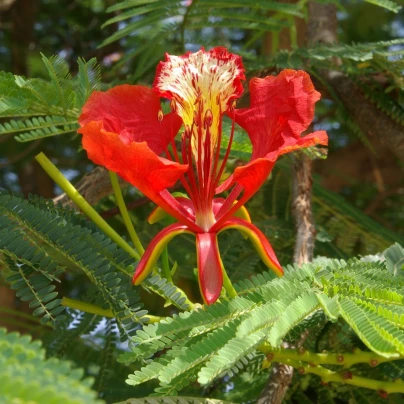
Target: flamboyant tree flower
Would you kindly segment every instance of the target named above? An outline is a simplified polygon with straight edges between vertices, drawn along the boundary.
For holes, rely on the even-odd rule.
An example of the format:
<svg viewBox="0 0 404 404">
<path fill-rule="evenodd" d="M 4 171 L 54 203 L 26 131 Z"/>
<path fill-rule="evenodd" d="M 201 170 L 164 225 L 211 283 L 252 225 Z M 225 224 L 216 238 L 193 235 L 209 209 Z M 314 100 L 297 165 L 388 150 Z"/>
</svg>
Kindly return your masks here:
<svg viewBox="0 0 404 404">
<path fill-rule="evenodd" d="M 223 266 L 218 248 L 217 235 L 226 229 L 237 229 L 250 238 L 258 253 L 266 265 L 280 276 L 283 272 L 271 246 L 261 231 L 251 223 L 244 205 L 267 179 L 277 158 L 283 154 L 299 148 L 328 143 L 325 131 L 320 131 L 301 137 L 313 119 L 315 103 L 321 95 L 315 90 L 308 74 L 302 71 L 284 70 L 277 76 L 251 79 L 250 84 L 251 105 L 247 108 L 235 109 L 235 101 L 243 92 L 242 82 L 245 78 L 241 58 L 220 46 L 209 51 L 203 50 L 179 56 L 166 55 L 165 61 L 159 64 L 152 89 L 138 85 L 121 85 L 104 92 L 94 91 L 85 105 L 79 120 L 81 127 L 79 131 L 83 136 L 83 146 L 91 160 L 115 172 L 138 189 L 159 206 L 148 219 L 153 224 L 165 213 L 175 218 L 176 222 L 163 229 L 151 242 L 137 266 L 133 281 L 137 285 L 148 276 L 166 245 L 176 235 L 187 233 L 195 235 L 196 241 L 199 284 L 204 301 L 208 304 L 214 303 L 220 295 L 223 282 Z M 251 160 L 245 165 L 237 168 L 225 182 L 220 182 L 231 148 L 235 124 L 239 125 L 247 132 L 252 144 Z M 222 141 L 222 120 L 225 114 L 232 120 L 232 127 L 224 155 L 220 156 Z M 189 197 L 175 197 L 167 190 L 180 180 Z M 170 100 L 171 112 L 163 115 L 159 97 Z M 227 198 L 215 196 L 228 190 Z M 180 142 L 174 143 L 178 133 Z"/>
</svg>

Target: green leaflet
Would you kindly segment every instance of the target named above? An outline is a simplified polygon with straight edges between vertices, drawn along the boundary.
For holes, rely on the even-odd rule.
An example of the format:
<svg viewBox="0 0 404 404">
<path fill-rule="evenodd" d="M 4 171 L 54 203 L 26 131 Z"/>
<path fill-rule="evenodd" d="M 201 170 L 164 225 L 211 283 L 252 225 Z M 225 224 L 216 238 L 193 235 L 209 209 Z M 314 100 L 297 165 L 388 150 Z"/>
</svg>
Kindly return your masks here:
<svg viewBox="0 0 404 404">
<path fill-rule="evenodd" d="M 404 276 L 404 251 L 403 247 L 396 243 L 394 245 L 385 250 L 383 254 L 386 260 L 386 265 L 390 272 L 395 276 Z"/>
<path fill-rule="evenodd" d="M 362 309 L 348 299 L 342 299 L 339 303 L 341 315 L 344 319 L 354 330 L 365 344 L 373 351 L 382 356 L 389 357 L 398 357 L 399 355 L 396 348 L 393 343 L 393 336 L 387 337 L 380 331 L 380 324 L 386 324 L 381 318 L 375 316 L 369 312 Z M 378 325 L 373 321 L 378 318 Z"/>
<path fill-rule="evenodd" d="M 296 325 L 319 308 L 319 303 L 316 297 L 316 295 L 311 292 L 310 294 L 302 295 L 292 302 L 284 311 L 280 313 L 281 315 L 269 332 L 267 337 L 269 342 L 272 346 L 278 346 L 280 343 L 282 338 Z"/>
<path fill-rule="evenodd" d="M 0 385 L 0 395 L 4 402 L 42 402 L 45 395 L 47 403 L 58 403 L 67 402 L 73 404 L 101 403 L 104 401 L 96 399 L 96 393 L 90 389 L 93 379 L 83 379 L 84 370 L 80 369 L 73 369 L 69 362 L 55 359 L 45 359 L 45 350 L 41 347 L 41 343 L 37 341 L 32 342 L 30 336 L 21 336 L 17 333 L 6 333 L 5 329 L 0 329 L 0 376 L 2 381 Z"/>
<path fill-rule="evenodd" d="M 239 338 L 233 338 L 221 349 L 217 353 L 201 370 L 198 375 L 198 382 L 202 384 L 206 384 L 210 382 L 226 370 L 230 368 L 242 358 L 244 357 L 259 345 L 265 338 L 265 334 L 262 332 L 257 332 L 247 337 Z"/>
<path fill-rule="evenodd" d="M 72 78 L 65 60 L 56 56 L 48 58 L 41 56 L 49 75 L 49 81 L 35 78 L 27 79 L 23 77 L 0 72 L 0 117 L 14 118 L 0 124 L 0 134 L 16 133 L 15 139 L 20 142 L 26 142 L 53 136 L 76 132 L 78 128 L 77 120 L 81 109 L 91 92 L 99 88 L 101 78 L 100 70 L 95 58 L 86 62 L 82 59 L 78 59 L 79 71 L 76 77 Z"/>
<path fill-rule="evenodd" d="M 120 39 L 134 34 L 141 35 L 146 27 L 149 33 L 145 40 L 150 44 L 157 36 L 162 34 L 170 26 L 170 33 L 183 27 L 189 30 L 196 30 L 206 26 L 214 26 L 244 28 L 257 31 L 272 28 L 279 29 L 289 24 L 286 18 L 269 18 L 262 15 L 263 11 L 276 13 L 278 17 L 293 16 L 303 17 L 302 4 L 284 4 L 273 1 L 266 1 L 262 0 L 251 2 L 244 0 L 236 0 L 206 1 L 196 2 L 186 9 L 181 1 L 173 0 L 167 0 L 163 3 L 156 1 L 136 1 L 126 0 L 109 7 L 108 11 L 113 12 L 127 10 L 111 18 L 103 25 L 105 26 L 122 21 L 128 22 L 124 28 L 116 32 L 101 43 L 104 46 Z M 220 22 L 213 22 L 214 18 Z"/>
<path fill-rule="evenodd" d="M 342 317 L 348 323 L 359 338 L 373 351 L 387 357 L 395 358 L 402 354 L 404 338 L 400 320 L 404 314 L 402 301 L 404 290 L 401 284 L 392 282 L 388 271 L 381 262 L 365 262 L 354 259 L 348 261 L 338 260 L 324 260 L 301 266 L 287 266 L 284 278 L 274 279 L 264 273 L 242 282 L 237 286 L 240 295 L 232 300 L 220 302 L 196 311 L 183 313 L 164 320 L 157 324 L 147 325 L 131 339 L 135 344 L 131 352 L 121 355 L 120 361 L 129 363 L 141 359 L 145 359 L 160 351 L 159 359 L 129 376 L 128 383 L 136 385 L 152 379 L 159 379 L 160 385 L 156 392 L 173 395 L 194 380 L 202 384 L 211 383 L 214 379 L 227 373 L 234 374 L 241 368 L 248 366 L 256 351 L 264 343 L 277 347 L 284 338 L 299 338 L 306 328 L 301 328 L 302 323 L 320 333 L 326 322 L 326 317 L 334 323 Z"/>
<path fill-rule="evenodd" d="M 52 208 L 46 210 L 37 208 L 35 200 L 25 201 L 0 192 L 0 230 L 5 235 L 0 238 L 0 251 L 4 250 L 7 256 L 17 256 L 19 261 L 28 265 L 31 261 L 41 269 L 42 265 L 61 266 L 71 270 L 84 272 L 102 295 L 103 299 L 103 308 L 111 308 L 116 318 L 123 339 L 127 339 L 136 332 L 138 323 L 146 320 L 143 316 L 148 312 L 143 309 L 136 289 L 127 281 L 133 270 L 132 264 L 133 260 L 127 253 L 120 249 L 104 235 L 80 224 L 80 220 L 69 211 Z M 9 282 L 21 282 L 14 287 L 18 289 L 23 287 L 21 279 L 13 278 Z M 46 304 L 48 297 L 40 295 L 39 300 Z M 38 204 L 43 207 L 44 203 L 39 199 Z M 23 296 L 30 291 L 22 290 Z M 55 306 L 51 310 L 61 310 Z M 42 314 L 48 315 L 45 310 Z M 38 301 L 37 296 L 34 300 Z"/>
<path fill-rule="evenodd" d="M 189 305 L 186 302 L 187 298 L 183 291 L 177 287 L 172 283 L 167 281 L 167 279 L 159 277 L 161 275 L 153 275 L 144 280 L 143 284 L 146 288 L 151 290 L 155 293 L 161 296 L 175 306 L 181 310 L 185 310 L 189 309 Z"/>
<path fill-rule="evenodd" d="M 402 7 L 398 4 L 395 2 L 388 0 L 365 0 L 369 3 L 374 4 L 381 7 L 397 13 L 401 10 Z"/>
<path fill-rule="evenodd" d="M 182 349 L 180 355 L 176 357 L 163 368 L 159 373 L 159 380 L 164 383 L 169 383 L 174 379 L 186 372 L 192 371 L 196 367 L 200 367 L 207 358 L 217 353 L 223 346 L 227 344 L 227 341 L 231 340 L 235 332 L 237 326 L 237 322 L 233 322 L 231 325 L 227 325 L 214 331 L 200 341 Z"/>
<path fill-rule="evenodd" d="M 131 341 L 136 344 L 132 349 L 132 353 L 126 353 L 121 355 L 119 360 L 123 362 L 129 362 L 145 358 L 162 349 L 167 348 L 208 332 L 216 328 L 218 324 L 222 326 L 232 320 L 237 318 L 251 310 L 255 303 L 239 297 L 231 301 L 227 301 L 210 306 L 205 308 L 205 310 L 200 309 L 195 311 L 181 313 L 165 319 L 158 323 L 149 325 L 138 331 Z"/>
</svg>

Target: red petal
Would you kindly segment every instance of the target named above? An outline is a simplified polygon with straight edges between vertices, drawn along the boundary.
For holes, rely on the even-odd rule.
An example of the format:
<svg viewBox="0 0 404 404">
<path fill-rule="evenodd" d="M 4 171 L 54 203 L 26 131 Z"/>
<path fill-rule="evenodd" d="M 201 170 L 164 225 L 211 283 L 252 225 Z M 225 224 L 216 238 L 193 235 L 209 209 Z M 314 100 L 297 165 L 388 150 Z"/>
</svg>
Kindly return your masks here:
<svg viewBox="0 0 404 404">
<path fill-rule="evenodd" d="M 264 182 L 270 173 L 277 158 L 281 155 L 303 147 L 308 147 L 318 144 L 327 145 L 328 139 L 326 131 L 318 131 L 301 138 L 301 133 L 307 129 L 314 116 L 314 103 L 320 99 L 320 94 L 315 90 L 308 74 L 302 71 L 284 70 L 277 76 L 269 76 L 263 79 L 255 78 L 250 81 L 251 104 L 249 108 L 240 109 L 235 111 L 235 121 L 246 130 L 251 140 L 253 147 L 253 151 L 250 162 L 245 166 L 236 168 L 235 173 L 216 189 L 217 194 L 237 184 L 242 186 L 244 191 L 236 206 L 244 205 Z M 227 212 L 221 212 L 221 217 L 217 217 L 219 222 L 213 229 L 217 228 L 235 212 L 233 207 Z"/>
<path fill-rule="evenodd" d="M 247 131 L 253 146 L 252 159 L 265 156 L 269 153 L 278 151 L 284 144 L 289 143 L 293 140 L 298 141 L 302 132 L 306 131 L 314 116 L 314 103 L 320 99 L 320 94 L 314 88 L 309 75 L 305 72 L 287 69 L 282 71 L 278 76 L 268 76 L 262 79 L 254 78 L 250 81 L 251 107 L 236 110 L 236 122 Z"/>
<path fill-rule="evenodd" d="M 161 197 L 160 192 L 174 185 L 177 180 L 187 171 L 187 166 L 172 162 L 156 155 L 148 146 L 146 142 L 139 143 L 135 142 L 126 145 L 121 141 L 116 133 L 107 132 L 102 126 L 102 122 L 91 122 L 79 129 L 78 132 L 83 134 L 83 148 L 87 150 L 88 156 L 94 163 L 101 165 L 112 171 L 116 172 L 124 179 L 137 188 L 154 202 L 162 207 L 174 217 L 178 218 L 178 212 L 172 212 L 172 208 L 167 206 L 167 201 Z"/>
<path fill-rule="evenodd" d="M 198 269 L 198 274 L 200 289 L 201 293 L 206 304 L 211 305 L 217 300 L 220 295 L 223 283 L 223 266 L 218 248 L 217 237 L 215 233 L 196 233 Z"/>
<path fill-rule="evenodd" d="M 244 220 L 237 218 L 233 218 L 226 222 L 221 226 L 220 231 L 221 232 L 228 229 L 233 228 L 238 230 L 245 234 L 249 237 L 257 251 L 263 261 L 270 269 L 274 271 L 277 276 L 283 276 L 283 270 L 270 244 L 263 233 L 254 225 Z"/>
<path fill-rule="evenodd" d="M 80 125 L 83 126 L 93 121 L 102 122 L 102 127 L 108 132 L 117 133 L 121 141 L 126 144 L 133 142 L 138 142 L 147 141 L 149 148 L 158 154 L 162 153 L 170 141 L 174 138 L 181 126 L 182 122 L 178 116 L 172 113 L 165 115 L 161 123 L 158 121 L 158 115 L 161 108 L 159 99 L 153 90 L 143 86 L 135 85 L 121 85 L 112 88 L 105 92 L 101 92 L 97 91 L 93 92 L 83 108 L 79 121 Z"/>
<path fill-rule="evenodd" d="M 193 234 L 187 227 L 187 226 L 176 223 L 169 226 L 164 229 L 156 235 L 150 243 L 141 259 L 138 264 L 132 282 L 136 285 L 138 285 L 148 276 L 155 266 L 156 263 L 166 245 L 176 236 L 180 234 L 186 233 Z"/>
<path fill-rule="evenodd" d="M 175 200 L 179 203 L 184 210 L 189 213 L 190 217 L 195 218 L 195 211 L 193 203 L 190 199 L 183 197 L 179 197 L 173 196 Z M 161 207 L 157 206 L 152 212 L 149 216 L 148 219 L 149 224 L 153 224 L 158 222 L 165 218 L 169 217 L 168 213 L 164 211 Z"/>
</svg>

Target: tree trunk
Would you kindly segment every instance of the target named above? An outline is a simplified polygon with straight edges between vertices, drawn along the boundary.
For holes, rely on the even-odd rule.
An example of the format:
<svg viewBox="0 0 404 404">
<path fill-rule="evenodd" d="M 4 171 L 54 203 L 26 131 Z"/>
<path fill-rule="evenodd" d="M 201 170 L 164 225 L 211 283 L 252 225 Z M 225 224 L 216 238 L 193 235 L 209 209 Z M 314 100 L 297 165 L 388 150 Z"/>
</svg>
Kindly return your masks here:
<svg viewBox="0 0 404 404">
<path fill-rule="evenodd" d="M 0 9 L 3 13 L 7 12 L 9 16 L 12 42 L 11 50 L 12 60 L 12 70 L 14 74 L 21 75 L 28 75 L 28 69 L 27 58 L 30 44 L 33 40 L 33 32 L 36 15 L 39 4 L 39 0 L 17 0 L 2 2 Z M 26 329 L 20 323 L 21 318 L 12 314 L 12 311 L 25 311 L 30 313 L 32 311 L 27 304 L 21 304 L 15 297 L 15 292 L 8 287 L 0 285 L 0 308 L 4 308 L 0 313 L 0 327 L 5 326 L 10 330 L 17 330 L 21 332 L 26 332 Z M 27 162 L 19 172 L 18 175 L 22 192 L 26 195 L 31 192 L 36 191 L 45 196 L 52 196 L 53 192 L 53 184 L 48 181 L 38 170 L 38 166 L 31 162 Z"/>
</svg>

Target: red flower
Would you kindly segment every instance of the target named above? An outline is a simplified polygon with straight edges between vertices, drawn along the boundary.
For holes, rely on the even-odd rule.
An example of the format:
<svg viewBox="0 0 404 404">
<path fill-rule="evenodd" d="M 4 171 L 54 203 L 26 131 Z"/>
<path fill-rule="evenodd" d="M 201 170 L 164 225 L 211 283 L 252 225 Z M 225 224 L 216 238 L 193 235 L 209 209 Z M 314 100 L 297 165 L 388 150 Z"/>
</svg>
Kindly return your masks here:
<svg viewBox="0 0 404 404">
<path fill-rule="evenodd" d="M 321 95 L 315 90 L 308 74 L 302 71 L 285 70 L 278 75 L 250 81 L 251 104 L 249 108 L 235 109 L 235 101 L 243 92 L 241 81 L 245 79 L 241 58 L 218 46 L 208 52 L 204 50 L 179 56 L 166 55 L 166 61 L 159 63 L 153 89 L 134 85 L 121 85 L 104 92 L 94 92 L 85 105 L 79 120 L 84 146 L 91 160 L 117 173 L 137 188 L 159 206 L 150 216 L 149 222 L 154 223 L 166 212 L 178 221 L 160 232 L 151 242 L 137 267 L 133 280 L 137 285 L 148 276 L 167 243 L 177 234 L 188 233 L 196 235 L 197 254 L 200 289 L 205 302 L 210 305 L 219 298 L 223 281 L 223 268 L 217 242 L 217 233 L 230 228 L 237 229 L 249 237 L 266 265 L 280 276 L 283 272 L 272 248 L 261 231 L 251 224 L 248 214 L 243 206 L 266 180 L 278 156 L 299 148 L 320 144 L 327 145 L 326 132 L 320 131 L 301 137 L 314 117 L 314 105 Z M 236 168 L 234 172 L 223 184 L 218 185 L 230 152 L 235 122 L 249 134 L 253 149 L 250 162 L 244 166 Z M 225 113 L 233 120 L 233 126 L 224 159 L 220 161 L 220 147 L 222 139 L 222 118 Z M 168 191 L 179 179 L 190 198 L 174 197 Z M 161 109 L 159 97 L 171 99 L 171 112 L 164 115 Z M 181 153 L 178 154 L 174 139 L 181 127 Z M 214 197 L 225 190 L 231 191 L 226 199 Z"/>
</svg>

